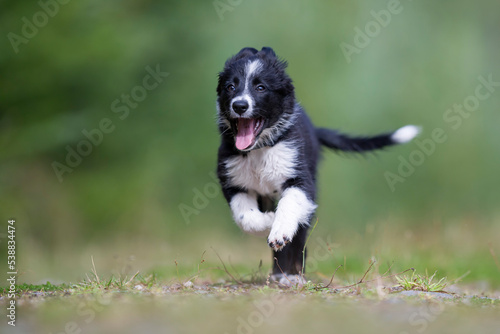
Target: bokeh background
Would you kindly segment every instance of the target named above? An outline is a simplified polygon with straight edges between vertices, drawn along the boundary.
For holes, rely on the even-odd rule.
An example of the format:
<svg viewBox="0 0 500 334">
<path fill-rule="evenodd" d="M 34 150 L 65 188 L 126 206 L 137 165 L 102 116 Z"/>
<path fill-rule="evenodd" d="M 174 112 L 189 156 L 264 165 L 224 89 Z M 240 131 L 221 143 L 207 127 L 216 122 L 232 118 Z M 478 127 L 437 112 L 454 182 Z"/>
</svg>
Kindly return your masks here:
<svg viewBox="0 0 500 334">
<path fill-rule="evenodd" d="M 500 82 L 499 4 L 492 1 L 403 1 L 387 23 L 348 61 L 341 48 L 342 42 L 355 46 L 356 30 L 375 20 L 372 11 L 388 10 L 388 1 L 170 1 L 85 1 L 61 3 L 44 22 L 40 3 L 5 1 L 0 4 L 0 172 L 1 262 L 5 263 L 7 219 L 16 218 L 19 281 L 61 283 L 81 280 L 90 269 L 92 256 L 99 273 L 121 275 L 142 271 L 168 278 L 196 273 L 202 253 L 207 262 L 217 264 L 216 251 L 244 273 L 256 269 L 261 258 L 266 271 L 272 263 L 265 240 L 243 235 L 232 221 L 228 208 L 213 179 L 219 138 L 215 122 L 215 92 L 217 76 L 227 58 L 247 46 L 257 47 L 270 46 L 289 63 L 288 71 L 295 84 L 297 97 L 316 124 L 355 134 L 374 134 L 412 123 L 424 127 L 420 140 L 431 138 L 433 128 L 442 128 L 447 137 L 405 181 L 391 190 L 383 173 L 397 173 L 400 161 L 419 148 L 415 142 L 375 154 L 360 156 L 326 152 L 320 169 L 318 223 L 309 243 L 313 249 L 327 240 L 332 256 L 325 260 L 322 256 L 314 270 L 321 277 L 330 275 L 338 264 L 346 264 L 345 278 L 362 273 L 371 259 L 394 264 L 394 269 L 417 268 L 456 278 L 469 271 L 466 280 L 500 285 L 494 253 L 500 254 L 500 177 L 498 173 L 500 164 L 500 86 L 455 129 L 442 119 L 446 111 L 475 93 L 479 76 Z M 68 153 L 86 139 L 82 131 L 97 129 L 102 119 L 110 119 L 114 127 L 71 172 L 64 173 L 60 182 L 53 168 L 54 161 L 64 164 Z M 170 74 L 130 110 L 127 117 L 112 107 L 114 101 L 139 90 L 150 67 Z M 24 28 L 30 36 L 13 48 L 11 32 L 22 38 L 24 24 L 38 22 L 37 32 Z M 193 211 L 187 220 L 180 212 L 188 206 Z"/>
</svg>

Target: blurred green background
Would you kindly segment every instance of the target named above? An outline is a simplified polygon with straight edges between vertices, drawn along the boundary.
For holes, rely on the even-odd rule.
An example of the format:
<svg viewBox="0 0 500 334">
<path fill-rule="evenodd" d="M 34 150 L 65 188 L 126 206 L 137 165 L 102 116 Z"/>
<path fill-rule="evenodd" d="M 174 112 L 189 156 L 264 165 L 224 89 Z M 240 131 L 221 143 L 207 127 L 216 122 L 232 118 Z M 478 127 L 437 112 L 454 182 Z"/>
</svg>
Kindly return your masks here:
<svg viewBox="0 0 500 334">
<path fill-rule="evenodd" d="M 77 281 L 90 269 L 92 255 L 100 272 L 119 273 L 147 270 L 164 271 L 166 276 L 174 272 L 174 260 L 187 272 L 195 269 L 202 252 L 213 247 L 236 263 L 248 263 L 246 268 L 256 268 L 260 257 L 270 266 L 269 251 L 264 240 L 243 235 L 232 221 L 229 210 L 221 194 L 214 194 L 214 173 L 219 139 L 215 122 L 215 91 L 217 76 L 227 58 L 247 46 L 257 47 L 270 46 L 289 63 L 288 71 L 295 84 L 297 97 L 316 124 L 355 134 L 374 134 L 412 123 L 424 127 L 420 140 L 429 139 L 434 128 L 442 128 L 447 136 L 404 183 L 397 183 L 392 192 L 383 173 L 397 172 L 401 157 L 408 160 L 411 153 L 419 149 L 415 142 L 364 157 L 326 152 L 320 169 L 317 237 L 327 236 L 336 246 L 335 264 L 327 260 L 322 267 L 326 275 L 347 257 L 362 269 L 373 255 L 402 268 L 418 265 L 456 277 L 471 269 L 470 279 L 500 283 L 491 250 L 499 254 L 500 144 L 500 89 L 494 92 L 455 129 L 442 119 L 446 111 L 475 93 L 479 76 L 500 82 L 499 4 L 491 1 L 401 1 L 398 13 L 391 16 L 348 61 L 341 49 L 342 42 L 355 46 L 356 31 L 377 20 L 372 13 L 388 9 L 388 1 L 135 1 L 103 1 L 87 0 L 47 7 L 50 15 L 38 14 L 43 10 L 39 2 L 1 2 L 0 89 L 0 214 L 4 246 L 9 217 L 17 220 L 18 266 L 22 272 L 21 282 Z M 67 153 L 87 139 L 82 132 L 95 130 L 103 119 L 111 120 L 113 128 L 71 172 L 64 173 L 60 183 L 52 163 L 66 164 Z M 151 91 L 141 89 L 148 68 L 170 73 Z M 124 94 L 138 96 L 127 117 L 111 105 Z M 187 221 L 180 212 L 179 206 L 193 210 Z M 37 22 L 34 30 L 25 26 Z M 3 264 L 6 250 L 0 256 Z"/>
</svg>

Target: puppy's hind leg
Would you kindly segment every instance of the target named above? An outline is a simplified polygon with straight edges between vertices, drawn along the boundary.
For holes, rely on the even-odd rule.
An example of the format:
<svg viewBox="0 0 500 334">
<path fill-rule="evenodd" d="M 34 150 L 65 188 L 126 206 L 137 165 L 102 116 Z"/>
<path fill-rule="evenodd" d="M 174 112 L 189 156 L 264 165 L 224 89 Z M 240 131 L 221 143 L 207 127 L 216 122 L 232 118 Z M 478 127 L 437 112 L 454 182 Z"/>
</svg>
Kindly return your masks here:
<svg viewBox="0 0 500 334">
<path fill-rule="evenodd" d="M 302 269 L 305 264 L 305 251 L 304 247 L 306 242 L 308 226 L 302 225 L 300 227 L 292 241 L 288 244 L 280 251 L 273 251 L 273 271 L 271 279 L 282 285 L 289 286 L 302 285 L 307 283 L 302 275 L 303 271 Z"/>
</svg>

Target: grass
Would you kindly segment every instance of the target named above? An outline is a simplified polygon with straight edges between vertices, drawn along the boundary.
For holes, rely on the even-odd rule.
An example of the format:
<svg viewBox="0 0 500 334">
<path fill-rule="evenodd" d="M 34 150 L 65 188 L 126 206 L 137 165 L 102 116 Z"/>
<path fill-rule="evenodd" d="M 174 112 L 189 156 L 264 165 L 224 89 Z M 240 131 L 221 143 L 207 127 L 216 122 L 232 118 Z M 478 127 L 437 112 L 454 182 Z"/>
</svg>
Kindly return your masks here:
<svg viewBox="0 0 500 334">
<path fill-rule="evenodd" d="M 472 325 L 480 333 L 494 333 L 499 324 L 500 292 L 489 296 L 468 293 L 466 287 L 459 293 L 447 294 L 424 292 L 420 288 L 425 286 L 428 291 L 441 291 L 447 278 L 435 279 L 436 275 L 428 276 L 413 274 L 409 277 L 385 277 L 368 271 L 354 283 L 340 281 L 341 285 L 327 286 L 326 282 L 309 282 L 303 286 L 284 288 L 270 283 L 248 280 L 237 282 L 227 275 L 225 281 L 217 282 L 210 281 L 201 274 L 195 278 L 188 276 L 168 281 L 160 280 L 154 273 L 119 277 L 100 277 L 93 269 L 83 281 L 73 284 L 54 285 L 48 282 L 42 285 L 18 285 L 17 296 L 19 330 L 24 333 L 59 333 L 63 332 L 88 333 L 134 333 L 138 332 L 159 333 L 273 333 L 279 330 L 295 333 L 306 331 L 321 332 L 422 333 L 441 333 L 447 330 L 454 333 L 469 333 Z M 12 329 L 0 322 L 0 333 L 15 333 Z M 405 295 L 403 290 L 418 290 L 418 295 Z M 6 303 L 5 289 L 0 295 L 0 303 Z M 418 281 L 419 285 L 404 283 Z"/>
<path fill-rule="evenodd" d="M 63 291 L 69 287 L 67 284 L 55 285 L 49 282 L 44 283 L 46 284 L 32 284 L 24 283 L 16 286 L 16 292 L 20 295 L 27 293 L 38 292 L 42 293 L 59 292 Z M 0 289 L 0 296 L 7 294 L 9 289 L 6 287 Z"/>
<path fill-rule="evenodd" d="M 236 293 L 246 293 L 250 291 L 265 291 L 284 292 L 291 295 L 296 294 L 323 294 L 364 297 L 370 296 L 376 290 L 386 291 L 378 295 L 378 299 L 390 295 L 396 295 L 401 291 L 441 292 L 448 293 L 445 289 L 458 281 L 449 282 L 446 277 L 435 280 L 436 272 L 432 275 L 418 275 L 412 267 L 404 272 L 413 270 L 410 276 L 400 276 L 396 274 L 387 275 L 387 273 L 376 275 L 367 280 L 369 273 L 374 263 L 372 263 L 361 278 L 354 283 L 346 282 L 332 285 L 331 283 L 309 281 L 305 284 L 288 287 L 271 282 L 267 279 L 263 280 L 261 276 L 252 276 L 247 280 L 235 280 L 233 275 L 227 270 L 227 279 L 216 283 L 200 276 L 196 277 L 187 277 L 168 282 L 158 279 L 156 274 L 152 273 L 143 275 L 138 272 L 130 277 L 125 275 L 120 277 L 111 276 L 107 278 L 99 277 L 94 267 L 84 280 L 76 283 L 55 285 L 49 282 L 40 285 L 24 284 L 16 286 L 16 298 L 22 298 L 28 296 L 51 297 L 55 296 L 60 297 L 87 294 L 102 294 L 113 293 L 159 295 L 175 292 L 191 293 L 200 290 L 204 290 L 216 292 L 231 290 Z M 6 298 L 8 292 L 8 287 L 0 288 L 0 297 Z"/>
<path fill-rule="evenodd" d="M 93 258 L 91 258 L 92 266 L 90 273 L 86 274 L 86 278 L 76 284 L 63 284 L 55 285 L 48 281 L 44 284 L 37 285 L 27 284 L 16 285 L 16 292 L 18 297 L 35 292 L 64 295 L 72 294 L 91 293 L 97 294 L 112 291 L 118 292 L 155 291 L 166 287 L 189 291 L 194 285 L 209 287 L 234 286 L 246 289 L 250 288 L 281 289 L 296 293 L 315 292 L 320 292 L 350 294 L 362 294 L 362 291 L 370 291 L 374 288 L 386 289 L 388 294 L 400 291 L 446 292 L 447 287 L 460 281 L 465 275 L 451 282 L 445 277 L 436 280 L 437 270 L 432 276 L 416 274 L 416 269 L 410 268 L 395 274 L 391 274 L 392 265 L 382 274 L 372 272 L 376 261 L 372 260 L 362 276 L 354 282 L 342 281 L 334 281 L 335 275 L 342 266 L 337 267 L 329 281 L 319 282 L 317 278 L 314 282 L 310 280 L 304 285 L 284 286 L 271 282 L 269 274 L 263 274 L 261 261 L 258 268 L 247 275 L 240 276 L 234 267 L 229 268 L 221 258 L 218 253 L 214 251 L 220 262 L 220 266 L 205 268 L 201 268 L 205 261 L 205 251 L 202 255 L 195 274 L 190 276 L 181 277 L 178 270 L 178 264 L 176 260 L 177 277 L 169 282 L 159 280 L 155 272 L 143 275 L 139 271 L 132 275 L 111 275 L 107 278 L 100 276 L 97 272 Z M 210 276 L 214 271 L 225 274 L 225 279 L 218 278 L 219 283 L 214 283 Z M 8 287 L 0 289 L 0 296 L 7 296 Z M 410 276 L 403 274 L 412 271 Z"/>
<path fill-rule="evenodd" d="M 447 277 L 443 277 L 436 282 L 434 279 L 437 273 L 437 270 L 432 276 L 424 275 L 417 275 L 415 271 L 412 271 L 411 277 L 403 276 L 402 277 L 396 276 L 395 277 L 397 281 L 402 288 L 407 291 L 412 290 L 430 292 L 445 292 L 445 288 L 452 284 L 447 281 Z M 461 279 L 457 279 L 455 282 L 459 281 Z"/>
</svg>

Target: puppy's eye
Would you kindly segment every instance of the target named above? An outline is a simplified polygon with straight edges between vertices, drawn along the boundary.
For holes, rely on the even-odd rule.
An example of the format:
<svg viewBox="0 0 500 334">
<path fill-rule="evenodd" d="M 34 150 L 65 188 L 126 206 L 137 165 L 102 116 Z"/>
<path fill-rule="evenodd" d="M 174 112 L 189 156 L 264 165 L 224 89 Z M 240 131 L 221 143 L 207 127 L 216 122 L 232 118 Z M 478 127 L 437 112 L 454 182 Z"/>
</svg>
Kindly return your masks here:
<svg viewBox="0 0 500 334">
<path fill-rule="evenodd" d="M 266 90 L 266 87 L 263 85 L 258 85 L 257 84 L 256 89 L 258 92 L 262 92 Z"/>
<path fill-rule="evenodd" d="M 232 84 L 228 84 L 230 85 L 226 86 L 226 90 L 229 92 L 231 92 L 235 91 L 235 86 Z"/>
</svg>

